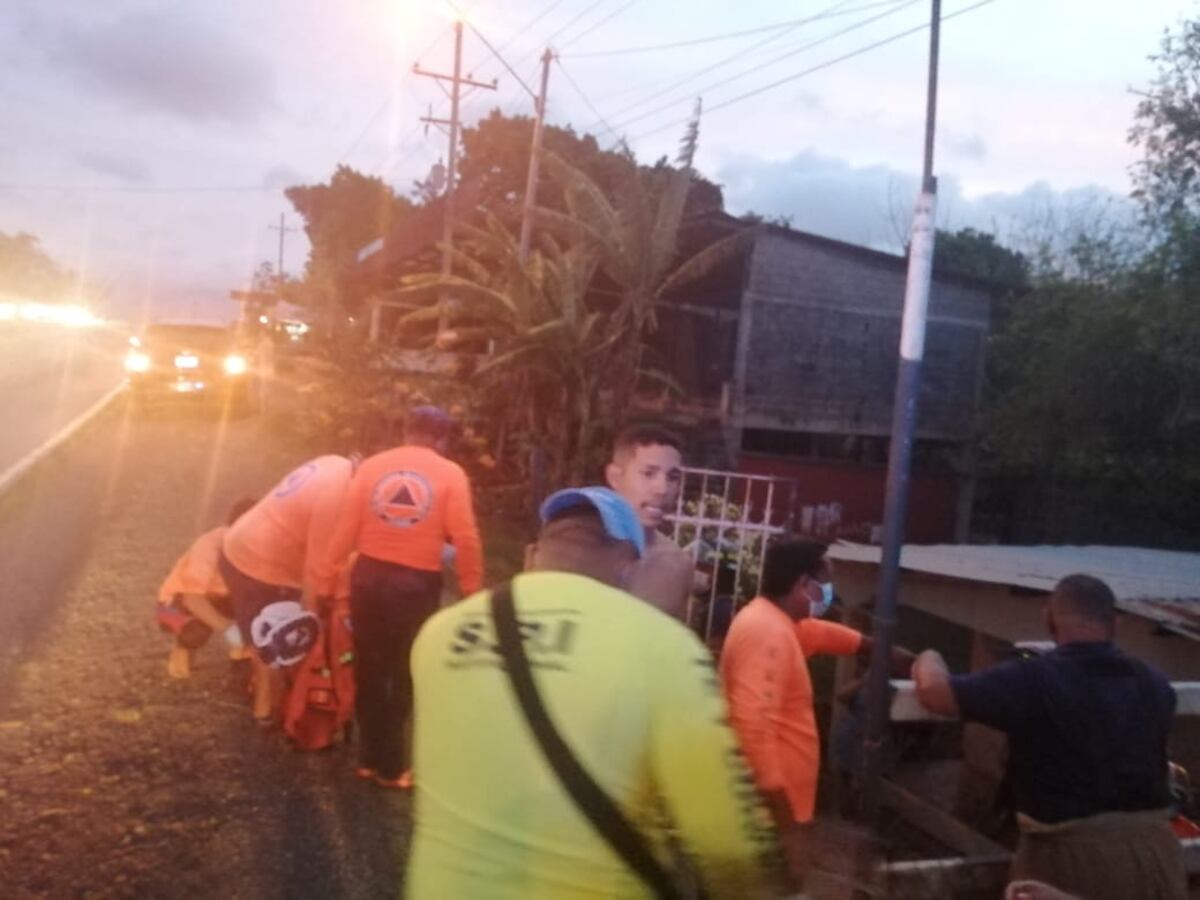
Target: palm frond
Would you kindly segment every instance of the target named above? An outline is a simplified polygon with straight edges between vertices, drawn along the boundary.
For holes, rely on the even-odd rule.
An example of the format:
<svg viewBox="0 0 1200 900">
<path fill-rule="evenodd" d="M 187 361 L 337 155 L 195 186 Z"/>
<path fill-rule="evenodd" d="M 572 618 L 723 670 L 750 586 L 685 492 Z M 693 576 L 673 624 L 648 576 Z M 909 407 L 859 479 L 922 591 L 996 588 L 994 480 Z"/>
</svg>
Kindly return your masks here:
<svg viewBox="0 0 1200 900">
<path fill-rule="evenodd" d="M 503 293 L 459 276 L 413 276 L 411 281 L 404 279 L 408 283 L 382 296 L 390 302 L 403 301 L 418 302 L 422 300 L 435 303 L 445 294 L 471 306 L 474 313 L 481 314 L 491 313 L 513 318 L 517 315 L 517 309 L 511 298 Z"/>
<path fill-rule="evenodd" d="M 670 293 L 690 283 L 703 278 L 720 266 L 736 257 L 752 243 L 757 233 L 757 229 L 749 228 L 711 243 L 687 259 L 670 273 L 658 286 L 654 294 L 656 301 Z"/>
</svg>

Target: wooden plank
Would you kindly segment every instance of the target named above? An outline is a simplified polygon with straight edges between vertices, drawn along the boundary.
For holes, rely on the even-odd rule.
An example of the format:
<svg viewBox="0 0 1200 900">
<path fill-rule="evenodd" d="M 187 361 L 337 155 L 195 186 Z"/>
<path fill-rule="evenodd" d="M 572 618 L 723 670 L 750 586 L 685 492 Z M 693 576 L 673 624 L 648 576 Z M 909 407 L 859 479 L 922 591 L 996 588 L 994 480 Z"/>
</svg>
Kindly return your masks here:
<svg viewBox="0 0 1200 900">
<path fill-rule="evenodd" d="M 890 716 L 893 722 L 940 721 L 951 721 L 946 717 L 940 716 L 928 711 L 917 701 L 914 682 L 910 680 L 893 680 L 892 684 L 896 691 L 892 702 Z M 1177 698 L 1176 716 L 1200 716 L 1200 682 L 1173 682 L 1172 686 L 1175 690 Z"/>
<path fill-rule="evenodd" d="M 886 893 L 889 900 L 924 900 L 931 897 L 980 896 L 1000 897 L 1008 881 L 1010 855 L 968 858 L 931 859 L 890 863 L 882 866 Z"/>
<path fill-rule="evenodd" d="M 881 781 L 881 801 L 916 828 L 953 850 L 967 857 L 988 857 L 1009 855 L 1008 849 L 973 829 L 949 814 L 887 779 Z"/>
<path fill-rule="evenodd" d="M 888 897 L 897 900 L 906 898 L 945 897 L 971 892 L 989 893 L 998 897 L 1007 882 L 1011 856 L 1005 854 L 957 858 L 945 858 L 892 862 L 881 866 Z M 1200 837 L 1181 840 L 1184 856 L 1185 868 L 1190 880 L 1200 874 Z"/>
</svg>

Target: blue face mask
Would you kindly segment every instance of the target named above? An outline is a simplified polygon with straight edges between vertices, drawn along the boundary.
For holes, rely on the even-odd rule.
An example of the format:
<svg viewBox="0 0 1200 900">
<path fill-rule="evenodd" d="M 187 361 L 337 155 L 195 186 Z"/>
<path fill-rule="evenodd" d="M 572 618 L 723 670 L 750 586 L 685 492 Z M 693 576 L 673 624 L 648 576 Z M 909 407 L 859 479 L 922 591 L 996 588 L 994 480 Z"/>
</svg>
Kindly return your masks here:
<svg viewBox="0 0 1200 900">
<path fill-rule="evenodd" d="M 831 582 L 825 582 L 820 584 L 821 590 L 821 599 L 819 603 L 810 606 L 810 617 L 816 618 L 820 618 L 826 615 L 831 607 L 834 596 L 833 586 Z"/>
</svg>

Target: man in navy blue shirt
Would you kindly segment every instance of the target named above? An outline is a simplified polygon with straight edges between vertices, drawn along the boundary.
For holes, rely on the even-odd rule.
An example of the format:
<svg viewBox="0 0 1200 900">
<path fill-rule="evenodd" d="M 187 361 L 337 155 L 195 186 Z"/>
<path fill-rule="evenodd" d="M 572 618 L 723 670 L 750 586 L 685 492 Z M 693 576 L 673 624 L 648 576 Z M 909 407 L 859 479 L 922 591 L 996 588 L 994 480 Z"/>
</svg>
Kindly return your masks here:
<svg viewBox="0 0 1200 900">
<path fill-rule="evenodd" d="M 1115 596 L 1105 583 L 1088 575 L 1071 575 L 1059 582 L 1049 599 L 1044 616 L 1057 648 L 1042 657 L 1011 661 L 971 675 L 951 676 L 942 657 L 934 651 L 923 652 L 912 669 L 919 701 L 931 711 L 985 724 L 1007 734 L 1010 747 L 1009 765 L 1021 834 L 1011 874 L 1014 879 L 1037 879 L 1090 900 L 1109 898 L 1182 898 L 1187 896 L 1181 848 L 1168 823 L 1167 740 L 1177 700 L 1164 675 L 1114 647 Z"/>
</svg>

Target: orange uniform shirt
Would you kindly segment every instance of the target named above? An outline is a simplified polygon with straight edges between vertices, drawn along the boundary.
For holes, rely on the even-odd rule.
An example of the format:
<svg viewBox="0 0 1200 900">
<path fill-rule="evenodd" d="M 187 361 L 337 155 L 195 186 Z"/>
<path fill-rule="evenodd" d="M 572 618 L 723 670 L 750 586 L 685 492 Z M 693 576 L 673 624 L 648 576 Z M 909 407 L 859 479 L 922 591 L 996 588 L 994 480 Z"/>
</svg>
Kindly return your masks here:
<svg viewBox="0 0 1200 900">
<path fill-rule="evenodd" d="M 785 790 L 796 822 L 806 822 L 813 818 L 820 761 L 820 745 L 813 705 L 813 693 L 807 658 L 819 654 L 850 655 L 858 652 L 863 636 L 857 631 L 835 623 L 808 618 L 795 622 L 771 601 L 760 597 L 750 602 L 735 616 L 722 650 L 720 672 L 733 726 L 761 790 Z"/>
<path fill-rule="evenodd" d="M 363 460 L 353 477 L 330 550 L 335 560 L 344 559 L 352 550 L 374 559 L 403 565 L 422 571 L 441 571 L 443 546 L 448 538 L 454 544 L 459 582 L 464 595 L 482 589 L 483 575 L 482 545 L 475 516 L 469 479 L 461 467 L 427 447 L 401 446 Z M 324 594 L 332 591 L 332 583 L 327 580 Z"/>
<path fill-rule="evenodd" d="M 335 582 L 337 569 L 346 557 L 331 557 L 328 550 L 351 476 L 352 464 L 346 457 L 327 455 L 308 461 L 291 472 L 250 510 L 243 515 L 226 533 L 223 544 L 224 553 L 231 563 L 244 574 L 268 584 L 297 588 L 310 587 L 317 592 L 321 586 Z"/>
<path fill-rule="evenodd" d="M 207 596 L 224 596 L 228 594 L 228 590 L 218 570 L 218 560 L 227 526 L 222 525 L 207 532 L 197 538 L 185 554 L 179 558 L 159 589 L 158 600 L 161 604 L 169 604 L 177 594 L 191 594 Z"/>
</svg>

